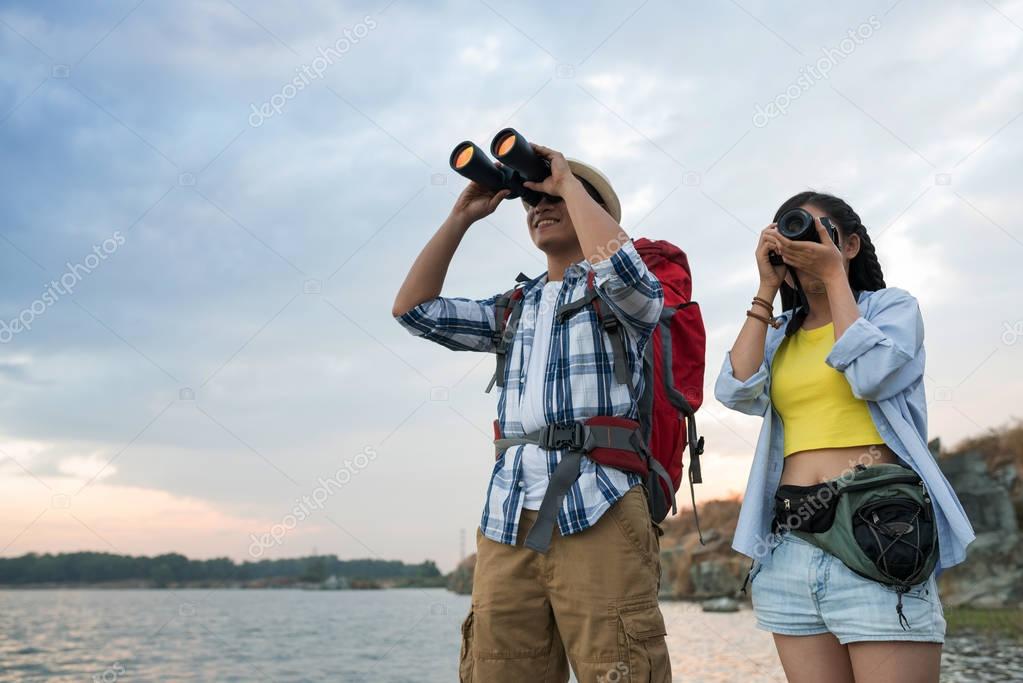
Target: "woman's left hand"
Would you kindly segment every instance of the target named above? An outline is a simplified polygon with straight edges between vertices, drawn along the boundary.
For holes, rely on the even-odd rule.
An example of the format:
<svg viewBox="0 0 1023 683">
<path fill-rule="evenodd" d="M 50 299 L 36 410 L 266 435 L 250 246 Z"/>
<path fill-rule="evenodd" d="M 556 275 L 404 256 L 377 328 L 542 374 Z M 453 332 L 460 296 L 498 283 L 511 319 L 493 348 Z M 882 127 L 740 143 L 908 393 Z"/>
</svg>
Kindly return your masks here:
<svg viewBox="0 0 1023 683">
<path fill-rule="evenodd" d="M 563 197 L 568 186 L 579 181 L 573 174 L 566 159 L 562 153 L 534 143 L 530 143 L 536 154 L 549 162 L 552 174 L 539 183 L 528 181 L 522 183 L 529 189 L 555 196 Z"/>
<path fill-rule="evenodd" d="M 797 269 L 811 277 L 826 283 L 835 279 L 846 280 L 843 254 L 825 229 L 819 218 L 815 218 L 814 223 L 821 243 L 801 240 L 796 241 L 786 238 L 779 233 L 774 234 L 779 246 L 778 250 L 785 264 Z"/>
</svg>

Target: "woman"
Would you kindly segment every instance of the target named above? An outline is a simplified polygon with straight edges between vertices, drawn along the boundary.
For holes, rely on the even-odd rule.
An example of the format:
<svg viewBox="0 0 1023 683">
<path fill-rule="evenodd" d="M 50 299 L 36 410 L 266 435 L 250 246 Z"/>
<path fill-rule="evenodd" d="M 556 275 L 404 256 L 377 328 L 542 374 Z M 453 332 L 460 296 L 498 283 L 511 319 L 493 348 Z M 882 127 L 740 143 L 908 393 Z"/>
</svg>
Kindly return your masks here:
<svg viewBox="0 0 1023 683">
<path fill-rule="evenodd" d="M 872 244 L 858 215 L 841 198 L 805 191 L 787 200 L 760 236 L 756 251 L 760 285 L 735 344 L 726 356 L 714 393 L 729 408 L 764 419 L 732 547 L 754 559 L 749 578 L 759 628 L 772 632 L 788 681 L 937 681 L 945 624 L 935 581 L 936 573 L 962 561 L 974 533 L 958 500 L 927 449 L 923 325 L 916 299 L 902 289 L 887 288 Z M 839 559 L 794 532 L 776 512 L 776 495 L 786 491 L 819 491 L 865 467 L 875 473 L 892 464 L 910 467 L 924 483 L 937 532 L 937 570 L 906 593 L 853 572 Z M 818 241 L 786 239 L 776 225 L 792 208 L 810 213 Z M 775 318 L 773 302 L 780 289 L 783 312 Z"/>
</svg>

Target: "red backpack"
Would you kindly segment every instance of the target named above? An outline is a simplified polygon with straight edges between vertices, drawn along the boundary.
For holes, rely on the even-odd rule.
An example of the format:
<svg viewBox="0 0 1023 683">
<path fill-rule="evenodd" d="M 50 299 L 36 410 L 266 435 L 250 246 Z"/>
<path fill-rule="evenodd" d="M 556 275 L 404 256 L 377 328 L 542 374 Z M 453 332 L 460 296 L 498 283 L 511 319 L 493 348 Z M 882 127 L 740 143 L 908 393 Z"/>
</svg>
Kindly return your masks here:
<svg viewBox="0 0 1023 683">
<path fill-rule="evenodd" d="M 675 493 L 681 485 L 684 450 L 689 446 L 690 458 L 688 474 L 694 517 L 696 513 L 694 484 L 702 482 L 699 458 L 704 449 L 704 438 L 697 435 L 695 415 L 703 400 L 706 336 L 699 305 L 691 300 L 692 280 L 687 257 L 679 247 L 664 240 L 634 239 L 634 245 L 647 267 L 660 282 L 664 293 L 664 306 L 660 320 L 645 348 L 643 363 L 644 391 L 638 399 L 639 422 L 617 417 L 594 417 L 583 422 L 589 428 L 638 428 L 642 443 L 637 444 L 641 457 L 635 451 L 609 447 L 595 447 L 585 454 L 600 464 L 638 473 L 646 479 L 651 515 L 659 523 L 669 511 L 676 512 Z M 596 294 L 591 270 L 588 277 L 586 294 L 579 300 L 565 304 L 557 313 L 561 321 L 587 305 L 593 305 L 598 319 L 611 339 L 615 376 L 619 384 L 632 382 L 624 354 L 625 332 L 609 308 Z M 522 287 L 516 287 L 497 298 L 497 370 L 492 385 L 503 381 L 505 355 L 512 342 L 522 307 Z M 520 274 L 519 283 L 530 279 Z"/>
</svg>

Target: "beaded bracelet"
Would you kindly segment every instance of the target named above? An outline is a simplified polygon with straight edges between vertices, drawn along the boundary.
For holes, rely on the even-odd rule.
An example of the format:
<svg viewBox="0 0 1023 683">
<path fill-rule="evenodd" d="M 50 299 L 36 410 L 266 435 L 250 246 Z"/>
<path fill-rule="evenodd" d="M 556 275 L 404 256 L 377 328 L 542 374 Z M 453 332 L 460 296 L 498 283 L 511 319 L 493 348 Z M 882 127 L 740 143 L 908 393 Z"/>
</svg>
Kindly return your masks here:
<svg viewBox="0 0 1023 683">
<path fill-rule="evenodd" d="M 781 326 L 781 321 L 777 318 L 774 317 L 768 318 L 750 309 L 746 313 L 747 317 L 751 317 L 761 321 L 776 329 Z"/>
</svg>

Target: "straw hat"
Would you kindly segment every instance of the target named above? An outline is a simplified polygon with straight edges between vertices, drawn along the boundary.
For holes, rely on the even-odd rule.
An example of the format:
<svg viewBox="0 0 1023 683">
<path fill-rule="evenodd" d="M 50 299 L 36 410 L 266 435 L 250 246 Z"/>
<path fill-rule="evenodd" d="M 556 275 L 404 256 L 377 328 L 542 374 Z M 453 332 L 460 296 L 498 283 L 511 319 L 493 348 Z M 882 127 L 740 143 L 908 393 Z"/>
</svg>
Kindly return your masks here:
<svg viewBox="0 0 1023 683">
<path fill-rule="evenodd" d="M 594 167 L 576 159 L 568 158 L 567 162 L 573 174 L 590 184 L 598 193 L 610 214 L 619 224 L 621 220 L 621 206 L 620 201 L 609 180 L 604 174 Z"/>
</svg>

